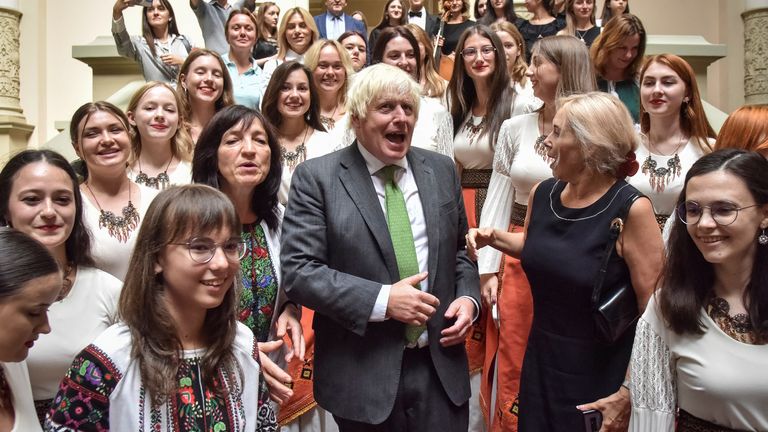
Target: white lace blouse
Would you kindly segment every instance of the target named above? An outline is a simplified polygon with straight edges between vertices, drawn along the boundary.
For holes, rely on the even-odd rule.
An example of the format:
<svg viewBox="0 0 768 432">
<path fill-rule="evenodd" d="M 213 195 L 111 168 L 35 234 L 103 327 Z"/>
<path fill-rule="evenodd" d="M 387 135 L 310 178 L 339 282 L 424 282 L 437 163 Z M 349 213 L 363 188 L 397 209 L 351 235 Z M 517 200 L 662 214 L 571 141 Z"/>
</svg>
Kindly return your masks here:
<svg viewBox="0 0 768 432">
<path fill-rule="evenodd" d="M 629 432 L 653 432 L 674 431 L 675 413 L 678 407 L 698 418 L 731 429 L 750 431 L 768 431 L 768 345 L 749 345 L 734 340 L 721 330 L 703 309 L 699 318 L 704 327 L 704 335 L 676 334 L 665 324 L 653 295 L 638 324 L 630 363 L 631 373 L 632 412 Z"/>
</svg>

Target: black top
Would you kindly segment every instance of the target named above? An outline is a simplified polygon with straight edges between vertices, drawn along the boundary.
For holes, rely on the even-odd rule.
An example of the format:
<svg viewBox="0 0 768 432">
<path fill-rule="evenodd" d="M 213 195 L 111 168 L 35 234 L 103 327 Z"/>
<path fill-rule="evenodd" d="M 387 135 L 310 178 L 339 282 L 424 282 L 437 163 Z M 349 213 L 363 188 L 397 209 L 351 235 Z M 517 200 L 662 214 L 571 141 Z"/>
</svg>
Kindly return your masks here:
<svg viewBox="0 0 768 432">
<path fill-rule="evenodd" d="M 257 60 L 260 59 L 270 57 L 277 54 L 278 50 L 277 42 L 273 41 L 265 40 L 260 38 L 254 46 L 252 53 L 252 57 Z"/>
<path fill-rule="evenodd" d="M 590 47 L 601 31 L 601 28 L 597 26 L 594 26 L 589 29 L 585 31 L 579 30 L 575 30 L 575 36 L 581 40 L 585 43 L 587 47 Z"/>
<path fill-rule="evenodd" d="M 476 21 L 468 20 L 461 23 L 455 24 L 450 24 L 446 23 L 444 26 L 443 33 L 444 43 L 441 50 L 442 53 L 447 55 L 455 51 L 461 34 L 467 29 L 477 24 Z"/>
<path fill-rule="evenodd" d="M 531 50 L 533 45 L 537 40 L 548 36 L 552 36 L 565 27 L 565 21 L 557 18 L 546 24 L 539 24 L 541 25 L 532 24 L 526 20 L 520 20 L 518 23 L 518 28 L 525 41 L 526 47 L 526 57 L 527 63 L 530 63 L 531 57 Z"/>
</svg>

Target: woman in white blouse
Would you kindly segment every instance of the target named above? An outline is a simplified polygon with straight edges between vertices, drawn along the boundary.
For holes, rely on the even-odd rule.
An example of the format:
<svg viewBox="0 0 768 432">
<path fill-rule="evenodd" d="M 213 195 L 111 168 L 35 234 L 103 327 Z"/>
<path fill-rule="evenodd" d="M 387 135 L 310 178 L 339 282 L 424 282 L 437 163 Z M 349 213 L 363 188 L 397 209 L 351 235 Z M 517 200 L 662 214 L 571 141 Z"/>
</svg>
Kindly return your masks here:
<svg viewBox="0 0 768 432">
<path fill-rule="evenodd" d="M 677 203 L 677 216 L 669 239 L 667 261 L 660 278 L 659 286 L 637 326 L 630 371 L 631 408 L 630 431 L 768 431 L 768 326 L 765 316 L 768 310 L 768 179 L 768 161 L 758 153 L 732 149 L 725 149 L 703 156 L 689 170 Z"/>
<path fill-rule="evenodd" d="M 50 334 L 41 335 L 27 359 L 31 379 L 32 391 L 39 420 L 42 421 L 57 391 L 61 379 L 77 353 L 87 345 L 116 320 L 117 303 L 122 285 L 114 276 L 95 268 L 91 252 L 92 239 L 83 221 L 83 204 L 75 172 L 64 157 L 50 150 L 26 150 L 11 158 L 0 174 L 0 221 L 28 235 L 42 243 L 54 257 L 63 272 L 63 285 L 57 300 L 48 309 L 48 317 L 52 330 Z"/>
<path fill-rule="evenodd" d="M 346 106 L 347 90 L 350 78 L 354 72 L 352 61 L 348 53 L 339 42 L 332 40 L 320 40 L 314 44 L 307 50 L 304 63 L 312 73 L 312 80 L 316 91 L 313 93 L 319 109 L 319 120 L 326 131 L 331 132 L 339 121 L 346 113 Z M 276 79 L 278 85 L 283 82 Z"/>
<path fill-rule="evenodd" d="M 181 99 L 173 88 L 165 83 L 154 81 L 143 85 L 132 97 L 127 107 L 126 113 L 131 127 L 132 153 L 127 170 L 129 178 L 138 184 L 161 190 L 171 185 L 186 184 L 191 183 L 191 162 L 193 145 L 187 129 L 181 126 L 184 122 Z"/>
<path fill-rule="evenodd" d="M 41 430 L 34 410 L 27 367 L 24 361 L 39 335 L 49 333 L 51 329 L 48 324 L 47 311 L 48 307 L 55 302 L 62 287 L 62 278 L 56 261 L 42 245 L 25 234 L 11 228 L 1 228 L 0 233 L 0 266 L 3 270 L 0 276 L 0 320 L 3 324 L 3 330 L 0 334 L 0 430 L 14 432 L 36 432 Z"/>
</svg>

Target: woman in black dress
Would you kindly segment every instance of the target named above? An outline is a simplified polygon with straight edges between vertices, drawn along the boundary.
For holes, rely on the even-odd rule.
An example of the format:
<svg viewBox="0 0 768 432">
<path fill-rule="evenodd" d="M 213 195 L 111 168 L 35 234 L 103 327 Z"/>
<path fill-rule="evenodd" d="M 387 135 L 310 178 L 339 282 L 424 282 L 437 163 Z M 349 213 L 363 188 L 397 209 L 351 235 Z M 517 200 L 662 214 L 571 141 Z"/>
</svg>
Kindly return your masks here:
<svg viewBox="0 0 768 432">
<path fill-rule="evenodd" d="M 442 4 L 444 25 L 442 35 L 438 34 L 436 43 L 440 48 L 441 58 L 450 59 L 450 70 L 452 70 L 455 57 L 455 52 L 460 36 L 466 29 L 475 25 L 475 21 L 469 20 L 467 17 L 469 8 L 467 0 L 443 0 Z M 440 71 L 444 68 L 439 62 L 447 61 L 435 59 Z M 446 76 L 441 73 L 442 78 L 449 79 Z"/>
<path fill-rule="evenodd" d="M 528 20 L 521 20 L 517 25 L 525 41 L 526 49 L 526 62 L 530 64 L 531 56 L 531 49 L 536 40 L 549 36 L 556 35 L 565 25 L 564 20 L 555 17 L 552 10 L 553 7 L 552 0 L 527 0 L 525 3 L 527 10 L 534 15 Z"/>
<path fill-rule="evenodd" d="M 631 281 L 640 311 L 644 309 L 660 270 L 663 256 L 662 242 L 649 199 L 636 199 L 640 194 L 623 179 L 639 169 L 633 154 L 639 143 L 628 112 L 616 97 L 598 91 L 564 98 L 553 121 L 553 130 L 543 143 L 555 177 L 537 184 L 531 192 L 523 232 L 513 233 L 488 228 L 472 229 L 467 236 L 469 255 L 476 255 L 476 250 L 488 245 L 520 259 L 531 286 L 534 306 L 534 317 L 524 360 L 520 393 L 519 428 L 521 432 L 574 431 L 585 430 L 581 410 L 594 409 L 602 412 L 604 430 L 626 430 L 630 410 L 628 391 L 623 385 L 633 342 L 634 328 L 628 330 L 613 344 L 601 341 L 593 324 L 591 298 L 593 287 L 609 237 L 609 227 L 624 206 L 629 207 L 625 222 L 609 262 L 604 286 L 612 286 Z"/>
<path fill-rule="evenodd" d="M 256 14 L 257 24 L 257 40 L 252 52 L 252 56 L 261 67 L 268 59 L 277 54 L 278 49 L 277 38 L 278 23 L 280 8 L 274 2 L 268 1 L 261 4 Z"/>
<path fill-rule="evenodd" d="M 565 19 L 566 24 L 565 28 L 558 33 L 558 35 L 569 35 L 577 37 L 589 48 L 602 30 L 596 25 L 595 12 L 595 0 L 566 0 Z"/>
</svg>

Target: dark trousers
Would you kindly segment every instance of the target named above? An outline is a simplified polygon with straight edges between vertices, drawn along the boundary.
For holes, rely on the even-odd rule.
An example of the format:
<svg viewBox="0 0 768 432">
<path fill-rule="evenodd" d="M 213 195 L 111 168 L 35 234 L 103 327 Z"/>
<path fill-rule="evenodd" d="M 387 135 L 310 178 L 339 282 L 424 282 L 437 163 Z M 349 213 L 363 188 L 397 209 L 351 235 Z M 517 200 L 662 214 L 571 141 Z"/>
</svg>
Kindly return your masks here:
<svg viewBox="0 0 768 432">
<path fill-rule="evenodd" d="M 399 386 L 393 409 L 389 416 L 383 423 L 374 425 L 347 420 L 336 416 L 334 418 L 341 432 L 400 432 L 417 431 L 464 432 L 468 431 L 468 402 L 458 407 L 449 399 L 434 368 L 428 347 L 417 349 L 405 349 Z M 468 377 L 456 377 L 456 379 L 468 379 Z"/>
</svg>

